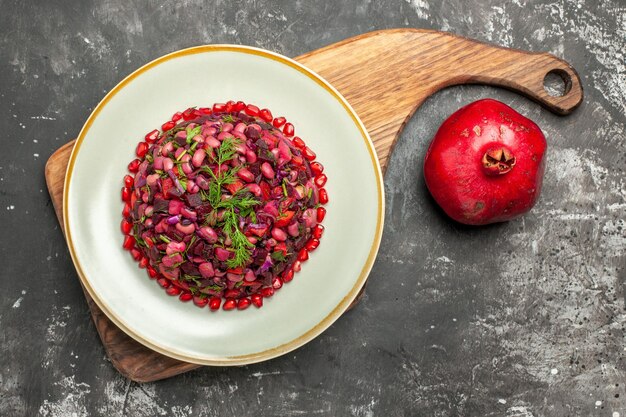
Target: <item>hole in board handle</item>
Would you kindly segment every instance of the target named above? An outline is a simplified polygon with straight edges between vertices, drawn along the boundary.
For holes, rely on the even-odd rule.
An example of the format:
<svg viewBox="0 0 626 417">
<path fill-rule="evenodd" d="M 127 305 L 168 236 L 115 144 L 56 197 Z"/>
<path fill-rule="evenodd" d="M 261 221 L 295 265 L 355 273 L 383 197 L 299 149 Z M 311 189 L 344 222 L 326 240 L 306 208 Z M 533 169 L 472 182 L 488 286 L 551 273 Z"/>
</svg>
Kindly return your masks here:
<svg viewBox="0 0 626 417">
<path fill-rule="evenodd" d="M 570 92 L 572 85 L 572 80 L 570 75 L 565 71 L 561 69 L 554 69 L 549 71 L 544 78 L 543 83 L 544 89 L 547 93 L 549 95 L 553 97 L 560 97 L 564 96 Z"/>
</svg>

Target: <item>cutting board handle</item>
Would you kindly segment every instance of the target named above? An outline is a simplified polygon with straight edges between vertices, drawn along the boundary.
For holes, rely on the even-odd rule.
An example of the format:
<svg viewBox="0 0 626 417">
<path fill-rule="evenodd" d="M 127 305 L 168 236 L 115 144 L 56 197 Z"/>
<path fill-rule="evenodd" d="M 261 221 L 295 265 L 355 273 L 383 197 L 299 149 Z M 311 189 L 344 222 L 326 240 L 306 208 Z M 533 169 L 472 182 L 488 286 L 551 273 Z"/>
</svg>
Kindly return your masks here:
<svg viewBox="0 0 626 417">
<path fill-rule="evenodd" d="M 360 35 L 301 56 L 298 60 L 316 71 L 337 88 L 353 107 L 365 125 L 374 143 L 382 169 L 385 170 L 394 145 L 407 121 L 426 98 L 441 89 L 453 85 L 472 83 L 488 84 L 507 88 L 530 97 L 557 114 L 565 115 L 571 112 L 582 102 L 583 92 L 579 76 L 568 63 L 548 53 L 534 53 L 491 45 L 448 33 L 419 29 L 404 28 L 383 30 Z M 548 73 L 555 73 L 564 79 L 566 93 L 561 97 L 551 97 L 544 88 L 544 79 Z"/>
<path fill-rule="evenodd" d="M 458 65 L 467 67 L 466 73 L 435 87 L 438 89 L 455 84 L 477 83 L 498 86 L 510 89 L 523 94 L 536 101 L 555 113 L 562 115 L 570 114 L 582 101 L 583 97 L 582 85 L 579 76 L 573 67 L 566 62 L 548 53 L 535 53 L 491 46 L 485 50 L 483 44 L 471 40 L 483 51 L 478 54 L 466 56 Z M 564 87 L 563 96 L 551 96 L 544 87 L 545 78 L 550 74 L 554 74 L 563 80 Z M 484 61 L 494 60 L 494 64 L 485 66 Z"/>
</svg>

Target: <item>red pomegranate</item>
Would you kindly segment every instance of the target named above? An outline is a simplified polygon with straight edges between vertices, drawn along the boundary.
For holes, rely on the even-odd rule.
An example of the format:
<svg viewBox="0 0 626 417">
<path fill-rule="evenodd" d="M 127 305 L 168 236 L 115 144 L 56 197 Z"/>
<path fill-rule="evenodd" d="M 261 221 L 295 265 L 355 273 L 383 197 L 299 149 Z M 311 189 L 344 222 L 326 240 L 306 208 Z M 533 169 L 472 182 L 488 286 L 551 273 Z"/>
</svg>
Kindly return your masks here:
<svg viewBox="0 0 626 417">
<path fill-rule="evenodd" d="M 544 169 L 544 154 L 547 146 L 544 135 L 535 123 L 501 102 L 491 99 L 483 99 L 464 106 L 444 121 L 432 141 L 426 154 L 424 165 L 425 182 L 434 199 L 451 218 L 463 224 L 478 225 L 507 221 L 528 212 L 534 205 L 540 194 Z"/>
</svg>

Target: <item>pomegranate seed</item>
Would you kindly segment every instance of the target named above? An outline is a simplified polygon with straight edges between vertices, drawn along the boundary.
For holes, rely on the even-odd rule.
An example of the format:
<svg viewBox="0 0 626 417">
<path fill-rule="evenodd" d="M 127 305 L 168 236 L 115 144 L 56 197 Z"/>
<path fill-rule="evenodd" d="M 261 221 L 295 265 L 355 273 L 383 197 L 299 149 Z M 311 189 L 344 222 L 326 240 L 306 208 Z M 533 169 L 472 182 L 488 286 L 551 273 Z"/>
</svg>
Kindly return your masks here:
<svg viewBox="0 0 626 417">
<path fill-rule="evenodd" d="M 183 302 L 187 302 L 192 300 L 193 299 L 193 295 L 189 292 L 182 292 L 179 297 L 179 299 Z"/>
<path fill-rule="evenodd" d="M 122 201 L 126 202 L 124 203 L 129 203 L 131 198 L 132 193 L 131 189 L 127 187 L 123 187 L 121 190 L 121 195 Z"/>
<path fill-rule="evenodd" d="M 234 110 L 234 108 L 235 102 L 231 100 L 226 103 L 225 112 L 230 113 Z"/>
<path fill-rule="evenodd" d="M 250 116 L 258 116 L 259 114 L 259 109 L 257 106 L 250 104 L 248 104 L 245 109 L 245 113 Z"/>
<path fill-rule="evenodd" d="M 294 273 L 293 269 L 291 269 L 285 273 L 282 278 L 285 283 L 292 281 L 294 276 Z"/>
<path fill-rule="evenodd" d="M 128 166 L 128 170 L 133 173 L 136 173 L 138 170 L 141 162 L 139 159 L 135 159 L 129 163 Z"/>
<path fill-rule="evenodd" d="M 314 180 L 315 183 L 318 188 L 320 188 L 324 186 L 326 184 L 327 180 L 327 176 L 325 174 L 321 174 L 317 176 L 316 176 Z"/>
<path fill-rule="evenodd" d="M 240 296 L 240 291 L 236 289 L 230 289 L 225 291 L 224 296 L 226 298 L 236 298 Z"/>
<path fill-rule="evenodd" d="M 279 128 L 283 125 L 285 124 L 286 120 L 284 117 L 278 117 L 273 120 L 273 126 L 277 128 Z"/>
<path fill-rule="evenodd" d="M 296 148 L 303 150 L 306 148 L 306 144 L 305 143 L 300 137 L 296 136 L 291 140 Z"/>
<path fill-rule="evenodd" d="M 295 131 L 294 126 L 290 123 L 286 123 L 283 128 L 283 133 L 287 136 L 293 136 Z"/>
<path fill-rule="evenodd" d="M 251 304 L 251 300 L 248 298 L 240 298 L 237 303 L 237 307 L 239 310 L 243 310 L 247 309 L 250 305 Z"/>
<path fill-rule="evenodd" d="M 316 158 L 316 154 L 308 147 L 306 147 L 303 151 L 302 153 L 305 158 L 310 161 L 312 161 Z"/>
<path fill-rule="evenodd" d="M 266 122 L 268 123 L 272 122 L 273 118 L 272 114 L 269 109 L 261 109 L 259 113 L 260 117 Z"/>
<path fill-rule="evenodd" d="M 147 270 L 149 277 L 153 279 L 156 278 L 157 274 L 157 272 L 153 267 L 149 266 L 148 265 Z"/>
<path fill-rule="evenodd" d="M 255 295 L 254 293 L 251 297 L 252 304 L 254 304 L 257 308 L 261 308 L 263 304 L 263 298 L 261 294 L 257 293 Z"/>
<path fill-rule="evenodd" d="M 196 111 L 194 108 L 190 107 L 191 108 L 186 109 L 182 114 L 183 119 L 186 121 L 192 120 L 195 116 Z"/>
<path fill-rule="evenodd" d="M 319 196 L 319 200 L 321 204 L 327 204 L 329 200 L 327 192 L 324 188 L 322 188 L 318 190 Z"/>
<path fill-rule="evenodd" d="M 131 208 L 129 203 L 127 203 L 124 205 L 123 212 L 122 210 L 123 217 L 128 218 L 130 215 L 130 210 Z"/>
<path fill-rule="evenodd" d="M 236 102 L 233 109 L 235 112 L 239 112 L 243 110 L 246 106 L 246 105 L 243 101 L 239 101 L 237 102 Z"/>
<path fill-rule="evenodd" d="M 293 268 L 294 272 L 296 273 L 301 271 L 301 263 L 300 261 L 296 261 L 295 263 L 294 261 Z"/>
<path fill-rule="evenodd" d="M 128 235 L 124 237 L 123 248 L 130 251 L 130 250 L 134 248 L 135 242 L 135 240 L 133 236 Z"/>
<path fill-rule="evenodd" d="M 212 113 L 212 109 L 210 108 L 199 108 L 198 111 L 203 114 L 208 115 L 210 115 Z"/>
<path fill-rule="evenodd" d="M 171 296 L 178 296 L 182 291 L 179 287 L 175 286 L 171 286 L 166 289 L 166 293 Z"/>
<path fill-rule="evenodd" d="M 136 191 L 131 194 L 131 196 L 130 203 L 131 207 L 136 207 L 136 203 L 138 198 L 139 191 L 138 190 L 134 190 Z"/>
<path fill-rule="evenodd" d="M 324 207 L 318 207 L 317 210 L 317 220 L 318 222 L 322 222 L 324 219 L 327 211 L 326 210 Z"/>
<path fill-rule="evenodd" d="M 177 122 L 183 118 L 183 114 L 181 112 L 177 112 L 171 117 L 171 121 L 176 122 Z"/>
<path fill-rule="evenodd" d="M 213 113 L 220 113 L 225 111 L 226 109 L 226 104 L 222 103 L 217 103 L 213 105 L 213 110 L 212 108 Z"/>
<path fill-rule="evenodd" d="M 277 290 L 281 288 L 283 284 L 283 282 L 281 278 L 276 276 L 272 282 L 272 286 L 274 290 Z"/>
<path fill-rule="evenodd" d="M 214 311 L 219 310 L 219 309 L 221 305 L 221 298 L 216 296 L 214 296 L 210 298 L 208 303 L 210 310 Z"/>
<path fill-rule="evenodd" d="M 266 298 L 273 296 L 275 291 L 273 287 L 264 287 L 260 292 L 261 295 Z"/>
<path fill-rule="evenodd" d="M 176 126 L 176 122 L 172 121 L 169 121 L 161 125 L 161 127 L 163 132 L 165 132 L 171 129 Z"/>
<path fill-rule="evenodd" d="M 317 239 L 319 240 L 322 236 L 325 228 L 324 227 L 323 225 L 319 224 L 317 224 L 312 230 L 312 236 Z"/>
<path fill-rule="evenodd" d="M 137 145 L 136 149 L 136 153 L 137 157 L 142 158 L 145 156 L 148 150 L 148 144 L 145 142 L 141 142 Z"/>
<path fill-rule="evenodd" d="M 159 278 L 157 281 L 157 282 L 161 287 L 165 288 L 169 288 L 171 285 L 171 281 L 165 278 Z"/>
<path fill-rule="evenodd" d="M 297 256 L 297 259 L 302 262 L 307 261 L 309 258 L 308 250 L 305 248 L 304 248 L 300 250 Z"/>
<path fill-rule="evenodd" d="M 142 255 L 140 251 L 138 249 L 134 248 L 130 250 L 131 254 L 131 255 L 135 261 L 139 261 L 141 259 Z"/>
<path fill-rule="evenodd" d="M 142 257 L 139 262 L 139 268 L 143 269 L 146 268 L 149 262 L 149 259 L 145 257 Z"/>
<path fill-rule="evenodd" d="M 320 243 L 319 239 L 313 238 L 312 237 L 305 245 L 305 247 L 308 252 L 312 252 L 313 251 L 318 247 Z"/>
<path fill-rule="evenodd" d="M 237 305 L 237 304 L 236 300 L 231 298 L 227 298 L 225 302 L 224 301 L 223 309 L 228 311 L 229 310 L 233 310 Z"/>
<path fill-rule="evenodd" d="M 153 143 L 158 139 L 159 135 L 159 131 L 155 129 L 155 130 L 152 131 L 146 134 L 144 140 L 149 143 Z"/>
<path fill-rule="evenodd" d="M 318 162 L 312 162 L 310 165 L 311 170 L 314 176 L 320 175 L 323 172 L 324 168 L 322 164 Z"/>
<path fill-rule="evenodd" d="M 201 308 L 205 307 L 209 302 L 209 299 L 204 297 L 197 296 L 193 296 L 193 303 L 197 306 Z M 220 300 L 217 296 L 218 301 Z M 218 307 L 219 309 L 219 304 Z"/>
<path fill-rule="evenodd" d="M 130 188 L 132 187 L 134 183 L 134 179 L 133 177 L 129 175 L 125 175 L 123 180 L 124 182 L 125 187 Z"/>
<path fill-rule="evenodd" d="M 181 281 L 177 280 L 173 280 L 172 279 L 171 284 L 177 287 L 183 291 L 188 290 L 188 288 L 189 288 L 187 284 Z"/>
</svg>

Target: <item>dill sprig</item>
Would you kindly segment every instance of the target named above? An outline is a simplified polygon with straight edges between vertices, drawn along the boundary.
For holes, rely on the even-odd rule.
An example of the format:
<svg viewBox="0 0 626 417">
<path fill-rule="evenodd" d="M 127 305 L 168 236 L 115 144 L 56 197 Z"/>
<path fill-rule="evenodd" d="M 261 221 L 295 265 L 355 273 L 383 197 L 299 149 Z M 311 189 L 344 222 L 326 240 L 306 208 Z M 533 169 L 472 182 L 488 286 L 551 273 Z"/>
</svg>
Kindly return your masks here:
<svg viewBox="0 0 626 417">
<path fill-rule="evenodd" d="M 229 236 L 232 242 L 234 257 L 227 260 L 227 266 L 230 268 L 234 268 L 245 265 L 250 260 L 251 256 L 249 249 L 254 246 L 241 231 L 238 226 L 239 218 L 234 207 L 231 207 L 224 212 L 223 221 L 224 222 L 223 229 L 224 233 Z"/>
<path fill-rule="evenodd" d="M 229 114 L 225 114 L 227 115 L 222 116 L 222 121 L 226 123 L 231 123 L 235 122 L 235 118 L 231 115 Z"/>
<path fill-rule="evenodd" d="M 225 170 L 222 170 L 222 165 L 233 158 L 236 154 L 236 149 L 239 144 L 240 143 L 233 138 L 229 137 L 223 140 L 219 148 L 217 148 L 215 157 L 213 155 L 213 162 L 217 163 L 218 169 L 217 175 L 213 170 L 208 167 L 204 167 L 203 170 L 211 175 L 213 181 L 209 184 L 208 197 L 209 202 L 215 209 L 221 202 L 222 190 L 222 186 L 233 183 L 236 179 L 235 176 L 239 168 L 233 168 Z"/>
<path fill-rule="evenodd" d="M 186 131 L 186 144 L 190 144 L 193 138 L 197 135 L 201 133 L 202 128 L 201 126 L 197 126 L 191 130 L 189 126 L 187 126 Z"/>
<path fill-rule="evenodd" d="M 239 227 L 239 214 L 242 210 L 247 211 L 259 203 L 259 201 L 247 195 L 234 195 L 227 199 L 222 200 L 222 187 L 236 181 L 236 174 L 240 167 L 235 167 L 222 171 L 221 166 L 236 156 L 237 150 L 239 143 L 235 138 L 224 138 L 213 159 L 218 166 L 218 170 L 217 174 L 207 167 L 205 171 L 209 173 L 213 179 L 209 185 L 209 189 L 206 195 L 209 202 L 214 209 L 225 209 L 223 217 L 223 231 L 230 238 L 234 257 L 228 260 L 227 264 L 229 268 L 234 268 L 245 265 L 251 258 L 250 248 L 254 246 L 241 231 Z"/>
</svg>

